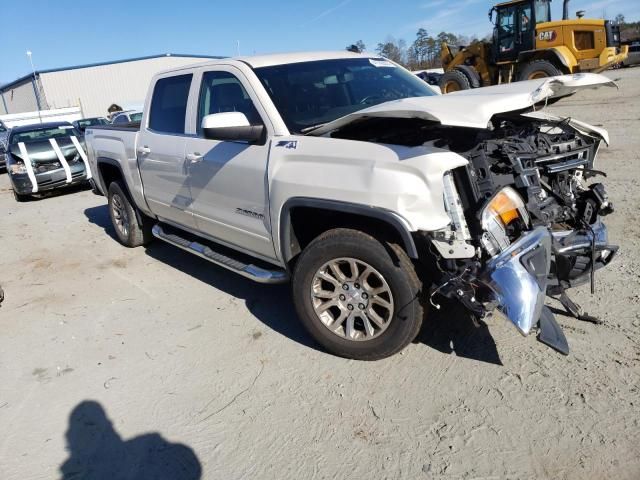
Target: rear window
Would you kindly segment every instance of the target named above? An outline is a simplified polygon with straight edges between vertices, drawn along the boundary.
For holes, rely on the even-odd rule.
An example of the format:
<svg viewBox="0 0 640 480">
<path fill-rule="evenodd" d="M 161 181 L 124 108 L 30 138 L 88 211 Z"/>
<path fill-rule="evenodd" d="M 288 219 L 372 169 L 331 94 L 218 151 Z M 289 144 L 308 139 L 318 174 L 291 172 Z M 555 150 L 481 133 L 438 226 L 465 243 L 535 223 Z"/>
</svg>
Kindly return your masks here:
<svg viewBox="0 0 640 480">
<path fill-rule="evenodd" d="M 80 136 L 76 129 L 69 125 L 69 126 L 62 125 L 58 127 L 28 131 L 16 132 L 11 137 L 11 144 L 13 145 L 22 142 L 27 143 L 34 142 L 56 138 L 64 138 L 72 136 Z"/>
<path fill-rule="evenodd" d="M 191 85 L 192 75 L 188 74 L 161 79 L 156 82 L 151 103 L 149 117 L 149 128 L 155 131 L 164 133 L 183 134 L 185 131 L 185 120 L 189 90 Z"/>
</svg>

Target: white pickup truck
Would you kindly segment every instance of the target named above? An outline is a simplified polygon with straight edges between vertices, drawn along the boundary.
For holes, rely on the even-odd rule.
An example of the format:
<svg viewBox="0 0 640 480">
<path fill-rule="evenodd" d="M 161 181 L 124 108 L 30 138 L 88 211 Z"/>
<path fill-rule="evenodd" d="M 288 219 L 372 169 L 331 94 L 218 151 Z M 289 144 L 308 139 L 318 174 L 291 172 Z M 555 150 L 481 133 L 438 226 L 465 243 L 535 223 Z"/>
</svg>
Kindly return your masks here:
<svg viewBox="0 0 640 480">
<path fill-rule="evenodd" d="M 381 57 L 344 52 L 260 56 L 218 60 L 160 73 L 151 82 L 140 126 L 94 126 L 86 129 L 86 142 L 96 190 L 108 197 L 110 215 L 120 242 L 129 247 L 142 246 L 156 237 L 257 282 L 291 282 L 296 311 L 310 334 L 329 351 L 345 357 L 373 360 L 397 353 L 415 338 L 430 308 L 438 308 L 444 296 L 462 303 L 475 321 L 497 307 L 524 336 L 536 330 L 540 340 L 567 355 L 567 340 L 544 302 L 546 295 L 558 294 L 569 312 L 582 320 L 593 320 L 566 296 L 565 290 L 593 279 L 594 271 L 610 262 L 618 247 L 609 244 L 601 217 L 613 211 L 602 184 L 586 182 L 601 173 L 593 168 L 597 151 L 608 139 L 606 131 L 572 119 L 550 116 L 537 108 L 582 88 L 613 84 L 601 75 L 581 74 L 535 80 L 438 96 L 409 71 Z"/>
</svg>

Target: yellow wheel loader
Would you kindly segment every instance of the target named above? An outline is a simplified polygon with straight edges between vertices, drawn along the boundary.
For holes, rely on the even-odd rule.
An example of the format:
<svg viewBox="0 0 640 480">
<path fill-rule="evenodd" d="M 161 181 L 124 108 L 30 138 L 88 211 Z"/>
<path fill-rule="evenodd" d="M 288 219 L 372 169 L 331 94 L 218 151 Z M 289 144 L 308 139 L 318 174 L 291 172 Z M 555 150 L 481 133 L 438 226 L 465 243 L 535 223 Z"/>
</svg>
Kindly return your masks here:
<svg viewBox="0 0 640 480">
<path fill-rule="evenodd" d="M 578 18 L 569 20 L 568 8 L 569 0 L 564 0 L 562 21 L 551 21 L 550 0 L 515 0 L 495 5 L 489 12 L 489 19 L 495 24 L 491 43 L 478 41 L 467 47 L 461 47 L 455 55 L 450 46 L 443 42 L 441 53 L 441 60 L 445 72 L 440 81 L 442 93 L 522 80 L 526 80 L 578 72 L 600 72 L 625 59 L 628 53 L 628 46 L 620 46 L 620 27 L 607 20 L 582 18 L 584 11 L 577 12 Z"/>
</svg>

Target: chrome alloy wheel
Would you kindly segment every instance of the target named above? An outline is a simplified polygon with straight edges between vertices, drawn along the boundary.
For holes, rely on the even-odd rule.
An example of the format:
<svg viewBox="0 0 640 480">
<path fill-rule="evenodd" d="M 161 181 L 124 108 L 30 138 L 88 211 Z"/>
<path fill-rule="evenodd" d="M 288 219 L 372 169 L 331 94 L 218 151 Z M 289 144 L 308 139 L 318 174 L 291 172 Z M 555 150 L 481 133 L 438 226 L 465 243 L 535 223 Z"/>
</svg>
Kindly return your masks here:
<svg viewBox="0 0 640 480">
<path fill-rule="evenodd" d="M 386 280 L 377 270 L 362 260 L 351 258 L 336 258 L 322 265 L 315 274 L 311 286 L 312 305 L 317 316 L 326 327 L 335 334 L 346 339 L 356 341 L 366 341 L 378 337 L 388 328 L 394 313 L 394 304 L 392 292 Z"/>
<path fill-rule="evenodd" d="M 119 194 L 113 194 L 112 197 L 111 206 L 113 218 L 115 223 L 115 227 L 116 227 L 123 237 L 127 237 L 129 232 L 129 228 L 128 223 L 129 222 L 128 213 L 121 197 Z"/>
</svg>

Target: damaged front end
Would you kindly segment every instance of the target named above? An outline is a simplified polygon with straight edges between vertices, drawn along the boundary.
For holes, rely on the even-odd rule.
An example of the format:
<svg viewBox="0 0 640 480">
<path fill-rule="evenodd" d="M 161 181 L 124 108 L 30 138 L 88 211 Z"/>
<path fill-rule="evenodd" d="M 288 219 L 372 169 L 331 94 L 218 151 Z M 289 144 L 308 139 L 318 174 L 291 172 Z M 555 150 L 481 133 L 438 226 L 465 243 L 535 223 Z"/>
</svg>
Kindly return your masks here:
<svg viewBox="0 0 640 480">
<path fill-rule="evenodd" d="M 430 255 L 425 255 L 425 269 L 436 281 L 429 300 L 438 309 L 438 296 L 457 300 L 467 308 L 475 322 L 497 307 L 525 336 L 537 327 L 540 340 L 563 353 L 569 353 L 566 340 L 550 309 L 544 305 L 546 296 L 555 295 L 571 315 L 581 320 L 596 321 L 566 296 L 566 289 L 591 281 L 593 292 L 595 272 L 612 261 L 619 247 L 608 243 L 607 229 L 601 219 L 614 211 L 603 184 L 593 180 L 606 174 L 595 168 L 595 159 L 602 142 L 608 144 L 608 135 L 605 130 L 568 118 L 560 118 L 534 109 L 549 100 L 568 95 L 579 89 L 615 86 L 607 77 L 593 74 L 575 74 L 458 92 L 444 96 L 404 99 L 382 104 L 347 115 L 315 130 L 313 134 L 383 144 L 430 148 L 435 152 L 454 152 L 467 160 L 467 165 L 451 169 L 443 177 L 444 204 L 451 221 L 449 227 L 436 231 L 419 231 L 416 235 Z"/>
<path fill-rule="evenodd" d="M 464 242 L 480 244 L 475 258 L 447 262 L 453 269 L 438 292 L 461 300 L 468 306 L 470 296 L 474 299 L 472 311 L 479 317 L 496 306 L 525 336 L 537 326 L 540 330 L 539 339 L 562 353 L 568 353 L 567 343 L 550 310 L 544 306 L 545 297 L 555 295 L 571 315 L 582 320 L 597 322 L 567 297 L 565 290 L 591 281 L 593 292 L 595 271 L 610 263 L 618 250 L 617 246 L 609 244 L 607 230 L 601 218 L 614 211 L 602 183 L 589 183 L 591 179 L 606 174 L 594 168 L 596 154 L 606 135 L 587 129 L 584 124 L 574 125 L 568 120 L 547 116 L 543 119 L 510 114 L 496 116 L 490 129 L 472 134 L 470 130 L 440 129 L 439 138 L 433 140 L 435 146 L 450 148 L 469 160 L 469 165 L 451 171 L 469 233 Z M 461 236 L 453 215 L 452 234 L 457 241 Z"/>
<path fill-rule="evenodd" d="M 443 178 L 444 204 L 451 221 L 450 226 L 443 230 L 420 233 L 436 260 L 431 272 L 438 279 L 430 301 L 436 305 L 440 295 L 460 301 L 478 320 L 497 307 L 524 336 L 537 328 L 540 333 L 538 338 L 562 353 L 569 353 L 566 341 L 550 310 L 544 304 L 546 295 L 556 295 L 571 314 L 580 319 L 593 320 L 568 299 L 564 290 L 593 280 L 595 271 L 611 262 L 618 248 L 609 244 L 603 218 L 614 210 L 602 183 L 593 183 L 594 178 L 605 175 L 593 166 L 601 143 L 607 141 L 606 132 L 572 120 L 537 114 L 508 113 L 495 115 L 488 129 L 453 127 L 417 119 L 372 119 L 340 129 L 331 136 L 411 146 L 424 145 L 455 152 L 468 160 L 468 165 L 450 170 Z"/>
</svg>

